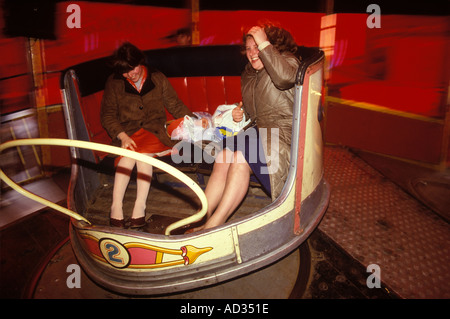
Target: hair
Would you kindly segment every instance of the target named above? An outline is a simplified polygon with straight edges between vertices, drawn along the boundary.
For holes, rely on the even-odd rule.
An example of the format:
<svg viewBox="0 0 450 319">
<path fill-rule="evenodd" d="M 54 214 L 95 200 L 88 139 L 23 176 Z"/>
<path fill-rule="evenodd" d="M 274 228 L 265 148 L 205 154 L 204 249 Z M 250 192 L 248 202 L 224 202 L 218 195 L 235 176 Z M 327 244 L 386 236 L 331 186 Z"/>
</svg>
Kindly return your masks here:
<svg viewBox="0 0 450 319">
<path fill-rule="evenodd" d="M 191 28 L 187 27 L 185 28 L 181 28 L 176 31 L 176 36 L 182 35 L 191 36 Z"/>
<path fill-rule="evenodd" d="M 132 70 L 139 65 L 144 64 L 145 60 L 145 56 L 142 51 L 132 44 L 128 42 L 125 42 L 115 51 L 112 60 L 112 65 L 116 73 L 119 74 L 127 73 Z"/>
<path fill-rule="evenodd" d="M 292 53 L 292 54 L 296 54 L 298 47 L 293 37 L 290 32 L 280 27 L 278 27 L 272 24 L 266 24 L 261 26 L 264 30 L 267 36 L 268 40 L 280 53 L 288 51 Z M 247 33 L 243 33 L 243 46 L 242 51 L 245 55 L 245 46 L 247 38 L 252 36 Z"/>
</svg>

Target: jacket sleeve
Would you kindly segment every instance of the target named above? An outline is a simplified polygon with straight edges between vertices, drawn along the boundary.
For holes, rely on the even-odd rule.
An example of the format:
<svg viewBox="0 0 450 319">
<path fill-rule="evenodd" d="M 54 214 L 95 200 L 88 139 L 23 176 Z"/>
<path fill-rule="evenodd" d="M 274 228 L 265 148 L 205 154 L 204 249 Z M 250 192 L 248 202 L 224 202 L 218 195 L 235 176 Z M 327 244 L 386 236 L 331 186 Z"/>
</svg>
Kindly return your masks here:
<svg viewBox="0 0 450 319">
<path fill-rule="evenodd" d="M 282 54 L 272 45 L 268 45 L 267 47 L 260 51 L 259 56 L 263 63 L 266 70 L 275 86 L 281 90 L 285 90 L 289 89 L 293 87 L 295 83 L 297 71 L 299 67 L 300 63 L 298 59 L 294 55 L 290 54 Z"/>
<path fill-rule="evenodd" d="M 160 73 L 162 85 L 163 85 L 163 102 L 165 107 L 176 119 L 184 117 L 185 115 L 194 116 L 194 115 L 189 109 L 179 98 L 176 92 L 170 83 L 166 76 Z"/>
<path fill-rule="evenodd" d="M 111 78 L 109 78 L 105 86 L 104 94 L 102 99 L 100 115 L 101 123 L 104 128 L 112 139 L 114 140 L 120 132 L 125 131 L 119 121 L 119 106 L 116 92 L 112 84 Z"/>
</svg>

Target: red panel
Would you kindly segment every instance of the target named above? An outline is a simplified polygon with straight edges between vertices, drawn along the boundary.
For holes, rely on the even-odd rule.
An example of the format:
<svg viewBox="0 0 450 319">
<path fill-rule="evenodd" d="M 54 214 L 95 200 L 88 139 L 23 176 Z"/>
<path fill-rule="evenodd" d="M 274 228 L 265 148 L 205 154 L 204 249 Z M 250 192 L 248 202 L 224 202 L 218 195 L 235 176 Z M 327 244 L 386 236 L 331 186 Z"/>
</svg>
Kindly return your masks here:
<svg viewBox="0 0 450 319">
<path fill-rule="evenodd" d="M 190 109 L 191 109 L 189 94 L 187 82 L 187 78 L 185 77 L 180 77 L 178 78 L 168 78 L 169 82 L 170 82 L 177 93 L 178 96 L 185 105 Z M 166 115 L 168 120 L 173 120 L 174 118 L 166 109 Z"/>
<path fill-rule="evenodd" d="M 181 77 L 177 78 L 168 78 L 169 82 L 170 82 L 177 93 L 179 98 L 182 100 L 185 105 L 189 108 L 191 107 L 190 102 L 188 89 L 187 78 L 185 77 Z"/>
<path fill-rule="evenodd" d="M 290 31 L 299 45 L 312 46 L 319 46 L 320 34 L 320 27 L 321 17 L 325 15 L 320 13 L 286 12 L 252 11 L 201 11 L 200 16 L 199 30 L 200 32 L 200 44 L 204 45 L 213 44 L 231 44 L 242 43 L 242 36 L 245 28 L 248 30 L 251 26 L 269 21 L 275 24 L 277 24 Z"/>
<path fill-rule="evenodd" d="M 443 126 L 438 123 L 428 122 L 357 108 L 335 103 L 329 103 L 326 116 L 326 121 L 325 138 L 326 142 L 347 146 L 378 153 L 390 155 L 402 158 L 431 163 L 439 164 L 443 131 Z"/>
<path fill-rule="evenodd" d="M 206 90 L 208 105 L 208 109 L 204 110 L 212 115 L 218 106 L 226 103 L 224 79 L 226 77 L 220 76 L 215 77 L 205 77 L 206 85 Z"/>
<path fill-rule="evenodd" d="M 405 85 L 401 85 L 397 82 L 385 81 L 372 81 L 349 85 L 340 89 L 342 99 L 353 100 L 360 102 L 365 102 L 393 109 L 431 117 L 442 117 L 444 113 L 443 104 L 441 107 L 441 102 L 444 92 L 440 89 L 428 87 L 413 87 Z"/>
<path fill-rule="evenodd" d="M 60 104 L 62 103 L 62 99 L 60 89 L 60 81 L 61 73 L 57 72 L 59 73 L 52 73 L 46 74 L 46 82 L 45 80 L 46 86 L 46 104 L 49 105 L 55 105 Z"/>
<path fill-rule="evenodd" d="M 101 124 L 100 113 L 101 102 L 103 95 L 103 91 L 96 93 L 82 98 L 82 104 L 83 114 L 87 123 L 90 136 L 91 140 L 102 143 L 110 144 L 111 140 L 106 134 L 107 139 L 103 133 L 107 132 L 104 129 Z"/>
<path fill-rule="evenodd" d="M 303 87 L 301 102 L 301 111 L 300 120 L 299 127 L 300 125 L 299 138 L 297 159 L 296 186 L 296 196 L 295 205 L 294 228 L 294 233 L 298 235 L 303 231 L 300 224 L 300 214 L 302 202 L 302 188 L 304 160 L 306 135 L 306 124 L 308 108 L 309 98 L 309 92 L 310 78 L 311 77 L 307 76 L 305 81 Z"/>
<path fill-rule="evenodd" d="M 366 33 L 368 28 L 366 24 L 367 16 L 366 14 L 337 14 L 336 21 L 334 55 L 330 62 L 333 67 L 344 65 L 352 65 L 356 63 L 360 63 L 361 59 L 366 52 Z"/>
<path fill-rule="evenodd" d="M 446 45 L 448 40 L 444 37 L 428 36 L 422 36 L 420 37 L 409 37 L 397 39 L 388 50 L 388 66 L 387 79 L 393 81 L 407 85 L 433 87 L 443 87 L 446 85 L 444 77 L 446 73 L 443 69 L 446 57 Z"/>
<path fill-rule="evenodd" d="M 206 86 L 206 82 L 205 77 L 188 77 L 187 82 L 189 95 L 190 107 L 189 107 L 192 112 L 201 112 L 206 111 L 209 109 L 207 97 Z"/>
<path fill-rule="evenodd" d="M 22 37 L 12 38 L 0 38 L 0 78 L 4 78 L 28 73 L 29 69 L 27 55 L 27 39 Z M 1 9 L 0 12 L 1 15 Z M 1 31 L 0 34 L 1 37 Z"/>
<path fill-rule="evenodd" d="M 370 29 L 364 27 L 366 15 L 359 15 L 337 14 L 337 20 L 336 39 L 334 55 L 330 62 L 332 69 L 330 81 L 330 94 L 351 100 L 371 103 L 396 110 L 409 112 L 430 117 L 445 117 L 446 90 L 448 86 L 448 19 L 444 17 L 406 16 L 383 16 L 381 28 Z"/>
<path fill-rule="evenodd" d="M 45 40 L 47 70 L 60 70 L 69 66 L 100 57 L 109 56 L 123 41 L 130 41 L 143 50 L 176 45 L 165 40 L 166 36 L 173 33 L 178 29 L 189 25 L 191 17 L 189 9 L 164 8 L 156 7 L 81 1 L 76 3 L 80 6 L 81 16 L 81 28 L 67 28 L 66 21 L 70 14 L 66 12 L 67 6 L 72 2 L 61 2 L 57 4 L 55 28 L 57 40 Z"/>
<path fill-rule="evenodd" d="M 21 76 L 4 79 L 0 81 L 0 108 L 1 114 L 5 114 L 14 112 L 29 108 L 34 106 L 30 92 L 32 91 L 32 80 L 29 75 L 25 75 Z"/>
<path fill-rule="evenodd" d="M 111 139 L 101 124 L 100 114 L 101 102 L 103 95 L 103 91 L 101 91 L 96 93 L 82 98 L 82 108 L 84 119 L 85 119 L 89 135 L 90 141 L 103 144 L 111 144 Z M 107 153 L 93 151 L 96 156 L 100 159 L 107 155 Z"/>
<path fill-rule="evenodd" d="M 242 101 L 241 86 L 240 80 L 240 76 L 228 76 L 230 77 L 225 77 L 225 88 L 226 96 L 225 103 L 228 104 L 238 103 L 238 102 Z"/>
<path fill-rule="evenodd" d="M 47 112 L 47 121 L 52 124 L 48 126 L 48 133 L 50 138 L 67 138 L 67 134 L 65 124 L 63 112 Z M 62 167 L 67 165 L 71 163 L 69 148 L 65 147 L 50 147 L 51 159 L 52 165 Z"/>
</svg>

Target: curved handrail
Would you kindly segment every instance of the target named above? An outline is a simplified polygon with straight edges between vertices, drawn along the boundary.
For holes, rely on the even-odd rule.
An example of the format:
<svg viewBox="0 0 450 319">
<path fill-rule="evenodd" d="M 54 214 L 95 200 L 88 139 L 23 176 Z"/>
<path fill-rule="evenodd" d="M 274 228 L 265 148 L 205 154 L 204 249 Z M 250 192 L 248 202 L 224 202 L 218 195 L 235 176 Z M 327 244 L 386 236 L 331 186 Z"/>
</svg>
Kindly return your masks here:
<svg viewBox="0 0 450 319">
<path fill-rule="evenodd" d="M 109 145 L 91 142 L 75 140 L 51 138 L 35 138 L 31 139 L 24 139 L 9 141 L 0 145 L 0 154 L 4 150 L 8 148 L 27 145 L 47 145 L 56 146 L 75 147 L 99 151 L 132 158 L 161 169 L 166 172 L 175 177 L 192 189 L 199 198 L 202 205 L 202 209 L 191 216 L 173 223 L 167 227 L 165 234 L 169 235 L 172 230 L 201 220 L 205 216 L 207 209 L 207 203 L 206 196 L 201 188 L 189 177 L 172 166 L 155 158 L 129 150 Z M 47 200 L 41 197 L 27 191 L 10 179 L 0 168 L 0 179 L 4 180 L 6 184 L 23 195 L 45 205 L 50 207 L 78 220 L 91 224 L 89 221 L 77 213 Z"/>
</svg>

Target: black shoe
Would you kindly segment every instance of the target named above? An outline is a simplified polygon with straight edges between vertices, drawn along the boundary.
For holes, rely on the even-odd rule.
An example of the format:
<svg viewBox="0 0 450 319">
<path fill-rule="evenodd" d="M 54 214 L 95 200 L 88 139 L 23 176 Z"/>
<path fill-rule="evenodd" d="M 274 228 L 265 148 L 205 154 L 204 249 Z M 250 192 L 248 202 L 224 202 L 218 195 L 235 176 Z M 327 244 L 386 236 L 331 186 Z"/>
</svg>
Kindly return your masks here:
<svg viewBox="0 0 450 319">
<path fill-rule="evenodd" d="M 110 218 L 110 226 L 115 227 L 121 228 L 125 228 L 125 223 L 123 219 L 118 219 Z"/>
<path fill-rule="evenodd" d="M 146 226 L 145 217 L 141 217 L 139 218 L 131 218 L 130 221 L 130 228 L 140 228 Z"/>
</svg>

